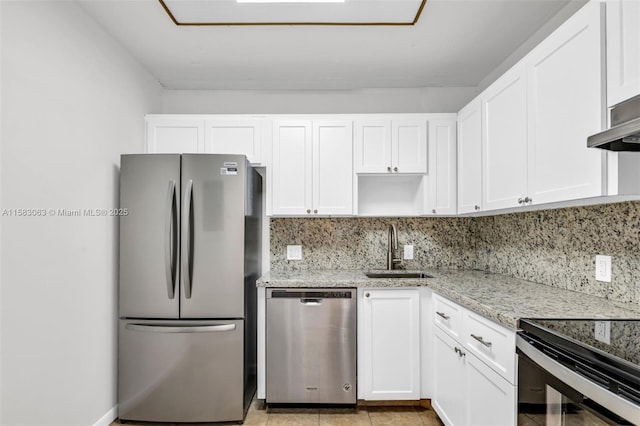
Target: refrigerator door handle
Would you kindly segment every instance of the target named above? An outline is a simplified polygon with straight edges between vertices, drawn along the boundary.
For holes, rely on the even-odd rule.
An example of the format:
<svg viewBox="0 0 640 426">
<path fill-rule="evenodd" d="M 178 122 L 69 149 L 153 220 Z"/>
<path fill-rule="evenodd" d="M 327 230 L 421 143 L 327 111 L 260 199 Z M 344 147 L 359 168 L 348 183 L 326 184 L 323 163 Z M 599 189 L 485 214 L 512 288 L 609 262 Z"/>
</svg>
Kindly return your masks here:
<svg viewBox="0 0 640 426">
<path fill-rule="evenodd" d="M 168 333 L 197 333 L 220 332 L 233 331 L 237 328 L 235 324 L 208 325 L 196 326 L 183 326 L 161 325 L 150 325 L 129 323 L 124 327 L 129 330 L 145 332 Z"/>
<path fill-rule="evenodd" d="M 167 289 L 168 299 L 174 299 L 175 295 L 175 280 L 177 276 L 176 264 L 177 252 L 177 237 L 175 234 L 177 230 L 176 215 L 177 217 L 176 194 L 176 180 L 169 180 L 167 196 L 167 208 L 165 220 L 165 269 Z"/>
<path fill-rule="evenodd" d="M 182 215 L 182 273 L 185 295 L 187 299 L 191 299 L 191 293 L 192 285 L 190 272 L 191 272 L 192 253 L 191 240 L 192 223 L 191 222 L 191 207 L 193 187 L 193 180 L 188 180 L 186 186 L 183 204 Z"/>
</svg>

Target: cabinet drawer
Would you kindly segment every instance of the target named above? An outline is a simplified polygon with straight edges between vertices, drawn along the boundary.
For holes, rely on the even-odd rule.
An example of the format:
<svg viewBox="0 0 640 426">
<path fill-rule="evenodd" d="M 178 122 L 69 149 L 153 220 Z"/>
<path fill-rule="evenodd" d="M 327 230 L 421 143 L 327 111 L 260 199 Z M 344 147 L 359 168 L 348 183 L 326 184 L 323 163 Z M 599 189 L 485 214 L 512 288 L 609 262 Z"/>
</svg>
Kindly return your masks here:
<svg viewBox="0 0 640 426">
<path fill-rule="evenodd" d="M 463 310 L 463 330 L 461 341 L 465 347 L 467 349 L 512 384 L 515 384 L 515 364 L 516 360 L 515 345 L 515 332 L 481 316 L 467 310 Z"/>
<path fill-rule="evenodd" d="M 459 340 L 462 330 L 462 316 L 463 308 L 454 302 L 447 299 L 436 294 L 433 294 L 434 306 L 433 313 L 434 323 L 454 338 Z"/>
</svg>

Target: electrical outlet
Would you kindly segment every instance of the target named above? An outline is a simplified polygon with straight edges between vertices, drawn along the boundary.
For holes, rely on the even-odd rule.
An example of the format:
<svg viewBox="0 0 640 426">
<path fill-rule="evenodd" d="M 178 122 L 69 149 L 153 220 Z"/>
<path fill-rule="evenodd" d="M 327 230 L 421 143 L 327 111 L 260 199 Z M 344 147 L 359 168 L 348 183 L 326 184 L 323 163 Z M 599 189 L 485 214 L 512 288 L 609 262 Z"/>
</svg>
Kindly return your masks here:
<svg viewBox="0 0 640 426">
<path fill-rule="evenodd" d="M 300 245 L 287 245 L 287 260 L 302 260 L 302 246 Z"/>
<path fill-rule="evenodd" d="M 595 277 L 597 281 L 607 282 L 611 282 L 611 276 L 612 278 L 611 269 L 611 256 L 597 255 L 596 258 L 596 277 Z"/>
<path fill-rule="evenodd" d="M 413 245 L 404 245 L 404 249 L 403 251 L 405 260 L 411 260 L 414 258 L 414 254 Z"/>
<path fill-rule="evenodd" d="M 595 339 L 606 344 L 610 345 L 610 341 L 611 327 L 610 321 L 604 321 L 597 320 L 595 323 Z"/>
</svg>

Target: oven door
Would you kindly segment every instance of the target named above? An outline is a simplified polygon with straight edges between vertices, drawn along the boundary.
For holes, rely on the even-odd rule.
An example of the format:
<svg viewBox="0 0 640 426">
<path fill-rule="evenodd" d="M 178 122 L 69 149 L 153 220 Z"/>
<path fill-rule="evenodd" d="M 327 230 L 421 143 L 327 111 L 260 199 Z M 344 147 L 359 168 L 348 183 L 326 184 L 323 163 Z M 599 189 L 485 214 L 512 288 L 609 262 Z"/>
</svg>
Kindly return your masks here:
<svg viewBox="0 0 640 426">
<path fill-rule="evenodd" d="M 606 389 L 562 364 L 532 345 L 523 336 L 517 335 L 518 368 L 518 426 L 544 425 L 549 426 L 572 425 L 640 425 L 640 406 Z"/>
</svg>

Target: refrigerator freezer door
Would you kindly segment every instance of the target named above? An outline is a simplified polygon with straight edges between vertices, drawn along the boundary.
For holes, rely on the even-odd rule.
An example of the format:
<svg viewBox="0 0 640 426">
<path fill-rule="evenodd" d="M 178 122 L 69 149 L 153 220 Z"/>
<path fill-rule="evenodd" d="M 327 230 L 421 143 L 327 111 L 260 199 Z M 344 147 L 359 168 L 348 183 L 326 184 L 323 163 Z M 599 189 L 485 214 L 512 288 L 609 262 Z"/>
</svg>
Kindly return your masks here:
<svg viewBox="0 0 640 426">
<path fill-rule="evenodd" d="M 244 318 L 244 248 L 246 176 L 246 157 L 237 155 L 193 155 L 183 154 L 182 159 L 182 194 L 181 198 L 182 212 L 182 252 L 181 275 L 183 291 L 180 292 L 181 303 L 180 318 Z"/>
<path fill-rule="evenodd" d="M 158 422 L 207 422 L 242 421 L 245 411 L 243 388 L 245 378 L 243 370 L 243 346 L 244 324 L 243 320 L 223 321 L 152 321 L 120 320 L 119 369 L 119 416 L 121 420 Z"/>
<path fill-rule="evenodd" d="M 179 235 L 180 155 L 155 155 L 135 154 L 121 156 L 120 195 L 120 207 L 127 210 L 127 215 L 120 217 L 120 317 L 155 318 L 179 318 L 178 277 L 179 253 Z"/>
</svg>

